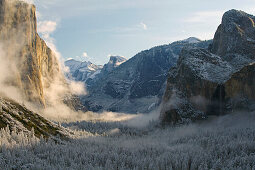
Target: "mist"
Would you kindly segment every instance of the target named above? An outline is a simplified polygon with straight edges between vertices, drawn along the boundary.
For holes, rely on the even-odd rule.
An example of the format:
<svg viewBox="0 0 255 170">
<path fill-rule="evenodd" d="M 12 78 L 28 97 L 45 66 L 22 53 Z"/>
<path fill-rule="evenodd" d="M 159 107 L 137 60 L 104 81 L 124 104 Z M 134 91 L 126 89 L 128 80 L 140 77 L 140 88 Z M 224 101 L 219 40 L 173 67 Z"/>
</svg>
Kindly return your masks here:
<svg viewBox="0 0 255 170">
<path fill-rule="evenodd" d="M 48 32 L 45 40 L 45 43 L 50 47 L 54 54 L 54 59 L 56 63 L 54 77 L 50 79 L 42 73 L 42 80 L 43 94 L 45 102 L 45 106 L 43 107 L 36 102 L 31 101 L 26 94 L 26 89 L 23 88 L 23 83 L 21 78 L 22 74 L 22 70 L 20 66 L 24 65 L 27 61 L 29 59 L 25 57 L 21 59 L 20 55 L 24 48 L 28 44 L 24 30 L 26 30 L 26 23 L 22 23 L 12 30 L 8 30 L 8 34 L 11 34 L 11 38 L 7 40 L 5 39 L 1 39 L 0 44 L 0 69 L 1 73 L 0 78 L 0 91 L 1 95 L 12 99 L 25 106 L 31 110 L 42 115 L 46 118 L 56 122 L 73 122 L 77 121 L 106 122 L 120 122 L 124 125 L 141 128 L 147 126 L 152 121 L 156 121 L 159 116 L 159 111 L 156 110 L 148 114 L 137 114 L 115 113 L 106 111 L 99 113 L 76 111 L 71 108 L 64 103 L 64 100 L 72 100 L 72 96 L 86 95 L 86 85 L 81 82 L 76 82 L 65 78 L 65 73 L 70 72 L 68 68 L 64 66 L 64 60 L 61 54 L 56 48 L 54 39 L 53 39 Z M 32 6 L 28 5 L 28 10 L 31 10 Z M 32 1 L 28 2 L 32 4 Z M 16 10 L 14 7 L 12 10 Z M 26 54 L 22 56 L 28 56 Z"/>
</svg>

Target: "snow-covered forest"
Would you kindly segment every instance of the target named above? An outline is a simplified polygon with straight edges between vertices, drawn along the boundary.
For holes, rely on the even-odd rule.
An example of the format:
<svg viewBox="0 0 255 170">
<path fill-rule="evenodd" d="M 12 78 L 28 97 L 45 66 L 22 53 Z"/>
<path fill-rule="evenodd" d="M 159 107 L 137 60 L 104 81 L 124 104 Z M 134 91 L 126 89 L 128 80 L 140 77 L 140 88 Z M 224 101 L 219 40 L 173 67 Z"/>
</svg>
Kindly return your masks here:
<svg viewBox="0 0 255 170">
<path fill-rule="evenodd" d="M 73 130 L 73 137 L 68 141 L 58 141 L 39 139 L 32 134 L 14 131 L 12 133 L 8 128 L 0 130 L 0 169 L 99 169 L 199 169 L 203 170 L 208 169 L 255 169 L 255 123 L 255 113 L 241 113 L 233 115 L 216 118 L 203 122 L 177 127 L 163 127 L 157 126 L 152 121 L 147 127 L 141 128 L 130 127 L 120 122 L 85 122 L 87 121 L 68 123 L 63 123 L 62 126 Z"/>
</svg>

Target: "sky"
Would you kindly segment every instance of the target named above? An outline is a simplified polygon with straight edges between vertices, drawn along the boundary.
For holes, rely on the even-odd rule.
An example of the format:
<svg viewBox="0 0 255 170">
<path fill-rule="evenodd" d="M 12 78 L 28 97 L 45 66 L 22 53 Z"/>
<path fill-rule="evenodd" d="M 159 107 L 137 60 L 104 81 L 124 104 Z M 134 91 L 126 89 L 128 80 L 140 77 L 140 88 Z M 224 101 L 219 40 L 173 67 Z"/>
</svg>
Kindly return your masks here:
<svg viewBox="0 0 255 170">
<path fill-rule="evenodd" d="M 255 15 L 255 0 L 32 0 L 37 8 L 38 31 L 42 38 L 53 48 L 66 60 L 71 58 L 83 61 L 90 61 L 96 64 L 103 64 L 109 61 L 109 55 L 118 55 L 130 58 L 142 50 L 150 49 L 151 47 L 166 44 L 191 37 L 196 37 L 202 40 L 212 39 L 217 28 L 225 11 L 232 9 L 242 10 L 251 14 Z"/>
</svg>

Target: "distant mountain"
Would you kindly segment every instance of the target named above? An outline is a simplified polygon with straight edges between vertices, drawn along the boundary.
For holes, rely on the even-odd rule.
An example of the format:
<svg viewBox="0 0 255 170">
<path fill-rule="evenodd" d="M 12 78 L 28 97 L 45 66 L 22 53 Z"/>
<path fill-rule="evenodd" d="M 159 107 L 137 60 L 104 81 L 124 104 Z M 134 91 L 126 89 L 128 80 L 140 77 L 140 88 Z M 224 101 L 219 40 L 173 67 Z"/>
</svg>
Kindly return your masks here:
<svg viewBox="0 0 255 170">
<path fill-rule="evenodd" d="M 127 59 L 121 56 L 110 56 L 110 59 L 108 63 L 104 65 L 104 68 L 103 66 L 102 72 L 104 75 L 111 72 L 112 71 L 117 67 L 121 65 L 123 63 L 127 61 Z"/>
<path fill-rule="evenodd" d="M 195 46 L 207 48 L 212 41 L 201 41 L 195 38 L 190 38 L 183 41 L 178 41 L 171 44 L 155 47 L 149 50 L 146 50 L 139 53 L 132 58 L 118 66 L 110 72 L 106 72 L 106 74 L 99 73 L 98 75 L 102 75 L 93 80 L 86 83 L 89 84 L 88 89 L 89 94 L 82 97 L 82 101 L 89 110 L 96 111 L 100 111 L 104 110 L 133 113 L 142 112 L 148 112 L 155 108 L 159 104 L 165 88 L 167 75 L 170 68 L 176 65 L 181 49 L 185 46 Z M 114 63 L 114 58 L 111 58 L 109 63 L 104 66 L 103 70 L 107 70 L 109 64 Z"/>
<path fill-rule="evenodd" d="M 69 68 L 69 73 L 66 74 L 66 76 L 70 79 L 77 81 L 85 82 L 87 86 L 89 86 L 94 83 L 96 79 L 97 80 L 105 76 L 111 72 L 120 65 L 126 61 L 127 61 L 127 59 L 121 56 L 110 56 L 109 62 L 103 66 L 99 65 L 92 64 L 90 61 L 85 61 L 83 62 L 72 59 L 65 61 L 65 66 Z"/>
<path fill-rule="evenodd" d="M 77 81 L 81 81 L 86 82 L 89 78 L 93 78 L 102 71 L 102 66 L 93 64 L 92 63 L 88 61 L 89 62 L 84 61 L 84 62 L 73 60 L 75 59 L 72 59 L 70 60 L 65 61 L 65 66 L 67 66 L 68 67 L 70 71 L 67 75 L 68 78 L 73 79 Z"/>
<path fill-rule="evenodd" d="M 248 112 L 255 111 L 255 56 L 255 25 L 254 27 L 255 17 L 242 11 L 234 10 L 230 10 L 223 15 L 222 22 L 216 32 L 212 43 L 208 49 L 193 47 L 185 47 L 182 51 L 176 67 L 172 68 L 169 73 L 166 91 L 163 100 L 161 113 L 161 117 L 164 122 L 180 123 L 184 123 L 200 119 L 204 119 L 209 115 L 221 115 L 238 111 Z"/>
</svg>

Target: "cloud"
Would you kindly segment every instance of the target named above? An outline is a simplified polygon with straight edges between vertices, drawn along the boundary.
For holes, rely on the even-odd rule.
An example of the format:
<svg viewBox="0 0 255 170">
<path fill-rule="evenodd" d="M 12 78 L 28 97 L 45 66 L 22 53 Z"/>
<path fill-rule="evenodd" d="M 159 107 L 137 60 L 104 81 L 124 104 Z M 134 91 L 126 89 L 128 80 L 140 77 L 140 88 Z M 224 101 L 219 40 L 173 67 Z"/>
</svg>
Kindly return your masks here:
<svg viewBox="0 0 255 170">
<path fill-rule="evenodd" d="M 83 52 L 82 57 L 87 58 L 89 57 L 87 53 L 88 52 Z"/>
<path fill-rule="evenodd" d="M 93 58 L 89 56 L 87 52 L 84 51 L 80 57 L 79 57 L 81 61 L 87 61 L 92 59 Z"/>
<path fill-rule="evenodd" d="M 146 24 L 142 22 L 141 21 L 140 26 L 145 30 L 149 29 L 148 28 Z"/>
<path fill-rule="evenodd" d="M 53 33 L 56 29 L 57 27 L 57 23 L 54 21 L 42 21 L 38 22 L 38 28 L 37 28 L 39 33 L 44 34 L 49 34 Z"/>
<path fill-rule="evenodd" d="M 89 56 L 87 52 L 84 51 L 82 54 L 82 55 L 74 57 L 75 58 L 69 58 L 66 60 L 74 59 L 80 61 L 88 61 L 93 60 L 93 58 Z"/>
<path fill-rule="evenodd" d="M 62 58 L 60 52 L 58 51 L 56 46 L 55 45 L 55 40 L 51 35 L 57 28 L 57 23 L 56 21 L 46 20 L 44 21 L 39 21 L 37 25 L 37 31 L 42 37 L 45 41 L 47 45 L 52 49 L 50 50 L 53 50 L 56 55 L 56 57 L 59 59 L 57 60 L 62 60 Z M 64 68 L 64 66 L 61 67 Z M 62 62 L 63 64 L 63 61 Z"/>
<path fill-rule="evenodd" d="M 211 22 L 213 21 L 218 22 L 218 20 L 220 20 L 224 13 L 224 11 L 202 11 L 194 13 L 191 17 L 185 19 L 184 22 L 191 23 L 204 23 Z"/>
</svg>

